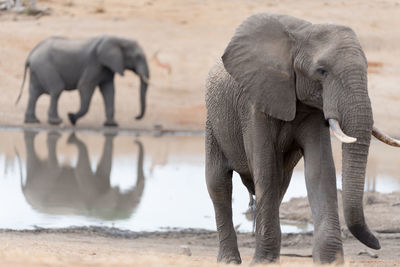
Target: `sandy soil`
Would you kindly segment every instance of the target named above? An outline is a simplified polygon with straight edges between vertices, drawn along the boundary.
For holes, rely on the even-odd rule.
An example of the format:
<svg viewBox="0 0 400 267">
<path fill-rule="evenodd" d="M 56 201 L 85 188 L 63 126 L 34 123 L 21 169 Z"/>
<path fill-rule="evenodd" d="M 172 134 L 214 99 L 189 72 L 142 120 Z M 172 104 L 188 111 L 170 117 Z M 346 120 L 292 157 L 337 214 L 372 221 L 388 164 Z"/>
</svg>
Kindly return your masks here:
<svg viewBox="0 0 400 267">
<path fill-rule="evenodd" d="M 152 83 L 148 95 L 148 112 L 143 120 L 135 122 L 134 117 L 139 112 L 138 101 L 138 79 L 130 73 L 116 79 L 116 118 L 122 129 L 159 129 L 191 131 L 201 131 L 204 126 L 205 113 L 204 100 L 204 80 L 211 65 L 220 56 L 238 24 L 250 14 L 267 11 L 293 15 L 317 23 L 329 21 L 351 26 L 358 35 L 369 61 L 369 87 L 376 124 L 393 135 L 400 136 L 399 112 L 400 56 L 400 3 L 396 0 L 369 1 L 271 0 L 265 1 L 213 0 L 138 0 L 134 1 L 112 0 L 38 0 L 38 6 L 51 8 L 51 15 L 38 18 L 10 13 L 0 13 L 0 86 L 2 93 L 0 100 L 0 125 L 18 126 L 23 124 L 23 116 L 28 97 L 26 86 L 19 106 L 14 106 L 22 79 L 25 58 L 36 43 L 49 36 L 59 35 L 74 38 L 85 38 L 103 34 L 110 34 L 137 39 L 147 54 L 151 71 Z M 215 232 L 189 231 L 158 233 L 126 233 L 115 229 L 85 228 L 83 229 L 43 230 L 17 232 L 4 230 L 0 232 L 0 266 L 46 266 L 50 265 L 79 266 L 97 265 L 102 266 L 214 266 L 217 252 L 217 240 Z M 383 248 L 376 259 L 367 254 L 357 255 L 366 248 L 343 230 L 346 263 L 353 266 L 394 266 L 400 264 L 399 203 L 399 194 L 386 195 L 372 194 L 366 197 L 366 215 L 372 228 L 377 231 Z M 284 235 L 282 245 L 282 253 L 291 253 L 306 256 L 311 253 L 312 236 L 307 235 Z M 89 113 L 78 123 L 77 128 L 101 129 L 104 118 L 104 108 L 100 94 L 96 90 Z M 308 202 L 304 199 L 294 199 L 282 208 L 283 219 L 310 221 Z M 78 109 L 79 98 L 77 92 L 67 92 L 60 97 L 59 112 L 65 123 L 60 127 L 72 127 L 67 120 L 67 113 Z M 254 250 L 254 238 L 249 234 L 239 234 L 239 242 L 244 263 L 249 263 Z M 42 122 L 39 126 L 46 127 L 49 98 L 44 95 L 38 102 L 37 113 Z M 308 266 L 312 259 L 282 256 L 281 262 L 286 264 Z M 181 245 L 190 246 L 192 256 L 181 255 Z"/>
<path fill-rule="evenodd" d="M 90 227 L 88 228 L 73 228 L 53 230 L 40 229 L 29 231 L 10 231 L 4 230 L 0 232 L 0 266 L 118 266 L 218 266 L 216 262 L 217 248 L 217 237 L 215 232 L 196 230 L 143 233 L 136 233 L 110 228 Z M 383 248 L 378 252 L 367 249 L 352 237 L 344 237 L 344 249 L 347 266 L 398 266 L 400 253 L 400 234 L 378 234 Z M 284 266 L 308 266 L 312 264 L 311 254 L 312 234 L 285 234 L 282 238 L 282 246 L 280 263 Z M 251 261 L 254 250 L 254 238 L 251 233 L 238 233 L 238 240 L 243 264 L 248 265 Z"/>
<path fill-rule="evenodd" d="M 400 6 L 398 0 L 367 1 L 358 0 L 348 1 L 322 1 L 318 0 L 280 1 L 273 0 L 231 1 L 192 0 L 188 1 L 170 0 L 140 0 L 128 2 L 120 0 L 89 0 L 84 2 L 73 0 L 39 0 L 37 6 L 51 8 L 51 15 L 37 18 L 0 12 L 0 87 L 3 93 L 0 102 L 0 125 L 20 125 L 23 121 L 23 114 L 27 103 L 28 95 L 26 88 L 19 106 L 14 106 L 22 79 L 25 58 L 36 43 L 49 36 L 58 35 L 74 38 L 82 38 L 105 34 L 110 34 L 137 39 L 144 49 L 148 57 L 153 84 L 148 93 L 148 112 L 143 120 L 135 122 L 134 117 L 139 112 L 138 101 L 138 80 L 134 74 L 128 73 L 123 77 L 117 77 L 116 86 L 116 118 L 122 128 L 135 129 L 151 129 L 158 125 L 165 129 L 192 130 L 202 130 L 204 126 L 205 111 L 204 102 L 204 80 L 211 65 L 222 53 L 238 24 L 251 14 L 265 11 L 289 14 L 317 23 L 330 21 L 351 26 L 357 33 L 370 63 L 369 74 L 369 85 L 376 124 L 386 131 L 395 135 L 400 135 L 400 125 L 398 115 L 400 107 L 397 103 L 400 99 L 398 87 L 400 80 L 399 70 L 400 44 Z M 78 124 L 78 128 L 100 128 L 104 120 L 104 108 L 99 92 L 96 92 L 89 112 Z M 67 117 L 67 113 L 78 109 L 79 98 L 77 92 L 66 92 L 61 96 L 59 110 L 64 122 L 63 127 L 70 127 Z M 49 98 L 43 95 L 37 106 L 38 117 L 42 122 L 42 126 L 46 126 Z"/>
</svg>

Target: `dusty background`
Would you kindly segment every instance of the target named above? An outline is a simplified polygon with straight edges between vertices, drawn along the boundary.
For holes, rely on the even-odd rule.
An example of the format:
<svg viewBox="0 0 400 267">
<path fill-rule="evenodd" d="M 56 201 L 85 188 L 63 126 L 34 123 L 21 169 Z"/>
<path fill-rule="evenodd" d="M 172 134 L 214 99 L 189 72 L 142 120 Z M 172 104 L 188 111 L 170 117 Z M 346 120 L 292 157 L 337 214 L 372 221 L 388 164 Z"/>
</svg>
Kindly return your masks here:
<svg viewBox="0 0 400 267">
<path fill-rule="evenodd" d="M 288 14 L 308 20 L 314 23 L 333 22 L 347 25 L 353 28 L 358 35 L 370 63 L 369 74 L 369 88 L 376 124 L 389 133 L 400 136 L 399 100 L 400 68 L 400 2 L 396 0 L 366 1 L 337 1 L 303 0 L 296 1 L 260 0 L 243 1 L 237 0 L 221 0 L 217 1 L 205 0 L 138 0 L 134 1 L 112 0 L 38 0 L 38 8 L 51 8 L 51 15 L 37 18 L 0 12 L 0 87 L 3 93 L 0 102 L 0 125 L 21 125 L 28 98 L 27 85 L 18 107 L 13 105 L 18 94 L 22 79 L 24 61 L 30 50 L 41 40 L 50 36 L 59 35 L 74 38 L 85 38 L 105 34 L 112 34 L 138 40 L 146 52 L 150 65 L 152 85 L 148 93 L 148 111 L 143 121 L 135 121 L 133 117 L 139 113 L 138 80 L 134 74 L 127 72 L 124 77 L 118 76 L 116 80 L 116 118 L 121 128 L 136 129 L 151 129 L 156 125 L 160 125 L 165 129 L 198 131 L 203 129 L 205 116 L 204 97 L 204 81 L 209 69 L 217 58 L 221 56 L 236 27 L 249 15 L 264 11 Z M 88 114 L 78 122 L 78 128 L 100 128 L 105 120 L 103 102 L 97 89 Z M 60 116 L 64 119 L 64 127 L 71 127 L 66 113 L 78 110 L 79 97 L 76 91 L 62 94 L 59 107 Z M 47 125 L 48 96 L 42 96 L 38 103 L 37 112 L 43 126 Z"/>
<path fill-rule="evenodd" d="M 216 59 L 221 56 L 237 25 L 251 14 L 267 11 L 292 15 L 317 23 L 333 22 L 351 26 L 358 35 L 369 61 L 369 88 L 376 125 L 394 135 L 400 137 L 400 92 L 399 88 L 400 80 L 400 0 L 365 1 L 359 0 L 348 1 L 308 0 L 217 0 L 138 0 L 134 1 L 112 0 L 38 0 L 38 8 L 50 8 L 50 15 L 38 18 L 6 12 L 0 13 L 0 88 L 2 92 L 0 99 L 0 125 L 9 126 L 23 125 L 23 116 L 28 98 L 27 84 L 18 107 L 14 105 L 22 81 L 24 61 L 30 50 L 41 40 L 50 36 L 59 35 L 74 38 L 85 38 L 105 34 L 111 34 L 138 40 L 146 52 L 150 66 L 152 84 L 149 89 L 147 114 L 143 120 L 135 121 L 133 117 L 139 113 L 138 80 L 134 74 L 126 72 L 124 77 L 116 76 L 116 119 L 122 129 L 156 129 L 202 131 L 205 118 L 204 95 L 204 83 L 208 70 Z M 217 251 L 215 233 L 188 233 L 143 236 L 139 238 L 124 238 L 84 229 L 77 231 L 67 231 L 0 232 L 0 266 L 43 266 L 54 265 L 71 266 L 108 265 L 121 266 L 213 266 Z M 378 260 L 368 255 L 356 255 L 366 247 L 344 234 L 347 265 L 356 266 L 399 266 L 399 234 L 378 233 L 384 249 L 380 251 Z M 385 196 L 373 195 L 367 198 L 367 218 L 383 218 L 372 225 L 375 229 L 397 231 L 399 219 L 391 215 L 400 213 L 399 194 Z M 88 114 L 78 122 L 77 128 L 100 129 L 105 119 L 103 103 L 100 94 L 96 91 Z M 282 252 L 308 255 L 311 251 L 311 236 L 295 235 L 284 239 Z M 79 108 L 78 92 L 65 92 L 60 99 L 59 112 L 64 121 L 63 127 L 71 127 L 66 114 Z M 310 221 L 307 202 L 304 198 L 294 200 L 288 208 L 291 219 Z M 253 254 L 254 238 L 248 235 L 239 235 L 240 248 L 245 264 L 249 263 Z M 48 96 L 42 96 L 38 102 L 37 113 L 42 122 L 39 127 L 47 127 Z M 306 266 L 310 264 L 311 259 L 282 257 L 282 263 Z M 193 256 L 189 257 L 180 255 L 179 248 L 181 244 L 191 246 Z M 396 155 L 388 154 L 384 156 L 395 165 Z M 396 174 L 396 170 L 387 170 Z M 386 170 L 387 166 L 379 166 Z"/>
</svg>

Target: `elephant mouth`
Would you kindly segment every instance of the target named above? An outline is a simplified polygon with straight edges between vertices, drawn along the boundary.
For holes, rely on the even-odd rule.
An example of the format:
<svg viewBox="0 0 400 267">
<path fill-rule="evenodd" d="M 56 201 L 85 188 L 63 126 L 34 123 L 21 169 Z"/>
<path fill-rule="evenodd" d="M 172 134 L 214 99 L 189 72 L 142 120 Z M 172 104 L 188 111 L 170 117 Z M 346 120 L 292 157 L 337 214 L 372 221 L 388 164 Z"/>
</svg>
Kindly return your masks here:
<svg viewBox="0 0 400 267">
<path fill-rule="evenodd" d="M 353 143 L 357 141 L 357 138 L 352 137 L 345 134 L 341 128 L 339 122 L 335 119 L 328 119 L 329 124 L 332 131 L 336 138 L 343 143 Z M 374 125 L 372 131 L 372 135 L 379 140 L 386 144 L 397 147 L 400 147 L 400 140 L 394 138 L 388 135 L 381 130 L 375 126 Z"/>
</svg>

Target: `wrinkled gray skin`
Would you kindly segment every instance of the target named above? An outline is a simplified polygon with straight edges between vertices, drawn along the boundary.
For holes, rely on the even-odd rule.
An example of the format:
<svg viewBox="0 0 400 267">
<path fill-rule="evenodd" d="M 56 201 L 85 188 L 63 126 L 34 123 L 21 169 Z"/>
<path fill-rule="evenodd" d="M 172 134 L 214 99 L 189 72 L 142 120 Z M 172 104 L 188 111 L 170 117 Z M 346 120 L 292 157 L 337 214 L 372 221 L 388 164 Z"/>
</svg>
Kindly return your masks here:
<svg viewBox="0 0 400 267">
<path fill-rule="evenodd" d="M 145 185 L 145 179 L 143 171 L 143 164 L 144 152 L 142 142 L 136 141 L 138 153 L 136 185 L 128 191 L 123 193 L 117 188 L 110 186 L 110 176 L 112 165 L 113 141 L 114 135 L 106 135 L 102 155 L 94 173 L 92 170 L 89 155 L 85 144 L 73 134 L 69 136 L 68 143 L 76 146 L 78 150 L 78 156 L 76 168 L 69 165 L 61 166 L 57 159 L 56 146 L 61 134 L 54 132 L 48 132 L 47 139 L 48 158 L 44 160 L 40 159 L 35 151 L 34 142 L 37 132 L 26 130 L 24 136 L 27 156 L 26 163 L 26 180 L 21 182 L 22 191 L 28 203 L 34 208 L 42 212 L 50 214 L 75 214 L 99 218 L 107 220 L 124 219 L 129 218 L 139 204 Z"/>
<path fill-rule="evenodd" d="M 221 58 L 210 71 L 207 82 L 206 102 L 207 108 L 206 137 L 206 178 L 208 190 L 214 205 L 220 245 L 218 261 L 241 263 L 232 218 L 231 200 L 232 188 L 232 170 L 239 173 L 243 183 L 256 198 L 256 247 L 253 262 L 271 262 L 279 260 L 281 236 L 279 217 L 279 207 L 290 181 L 293 169 L 299 160 L 304 156 L 306 184 L 315 227 L 313 254 L 314 261 L 324 263 L 344 261 L 338 214 L 335 171 L 331 148 L 330 135 L 327 119 L 337 119 L 345 134 L 357 138 L 357 143 L 343 144 L 343 200 L 345 221 L 352 234 L 364 244 L 375 249 L 380 249 L 379 242 L 370 231 L 365 222 L 362 204 L 365 172 L 373 122 L 371 106 L 367 90 L 367 61 L 355 33 L 348 27 L 332 24 L 314 24 L 289 16 L 264 13 L 251 16 L 239 26 Z"/>
<path fill-rule="evenodd" d="M 72 40 L 60 37 L 51 37 L 39 43 L 31 52 L 26 61 L 25 67 L 24 82 L 27 68 L 30 68 L 29 100 L 25 116 L 25 123 L 39 123 L 35 113 L 36 100 L 43 94 L 49 94 L 51 99 L 48 114 L 48 123 L 53 124 L 58 124 L 62 122 L 57 112 L 58 100 L 63 90 L 71 90 L 78 89 L 80 96 L 80 108 L 78 112 L 68 114 L 71 123 L 75 125 L 78 119 L 86 114 L 95 88 L 99 86 L 105 105 L 106 121 L 104 126 L 118 126 L 114 119 L 114 73 L 123 74 L 125 69 L 132 70 L 141 78 L 140 91 L 141 112 L 135 119 L 141 119 L 144 115 L 145 111 L 147 84 L 149 77 L 149 70 L 144 52 L 136 41 L 110 36 L 102 36 L 90 39 Z"/>
</svg>

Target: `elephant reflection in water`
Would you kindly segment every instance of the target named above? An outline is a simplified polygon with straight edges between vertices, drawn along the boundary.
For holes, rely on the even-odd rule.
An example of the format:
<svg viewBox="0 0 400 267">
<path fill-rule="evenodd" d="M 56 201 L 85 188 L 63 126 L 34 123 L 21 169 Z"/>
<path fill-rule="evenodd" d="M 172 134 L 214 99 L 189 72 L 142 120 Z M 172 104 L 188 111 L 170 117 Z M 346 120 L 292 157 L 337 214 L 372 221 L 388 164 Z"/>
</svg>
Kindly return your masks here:
<svg viewBox="0 0 400 267">
<path fill-rule="evenodd" d="M 27 156 L 26 163 L 26 180 L 24 184 L 21 180 L 22 191 L 27 201 L 32 207 L 41 212 L 53 214 L 74 214 L 100 218 L 105 220 L 124 219 L 129 218 L 139 204 L 145 185 L 145 179 L 143 171 L 143 162 L 144 154 L 142 142 L 135 141 L 138 147 L 137 176 L 136 185 L 127 192 L 121 193 L 119 189 L 111 187 L 110 182 L 110 176 L 112 164 L 113 142 L 115 135 L 106 134 L 105 139 L 102 156 L 94 173 L 92 171 L 88 151 L 86 145 L 72 133 L 69 137 L 67 142 L 76 146 L 78 150 L 78 161 L 76 167 L 68 166 L 60 166 L 57 158 L 56 147 L 58 141 L 61 135 L 56 132 L 48 132 L 47 137 L 48 160 L 41 160 L 37 155 L 34 146 L 34 141 L 37 133 L 32 131 L 25 131 L 24 136 Z"/>
</svg>

